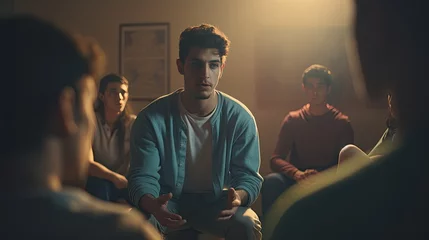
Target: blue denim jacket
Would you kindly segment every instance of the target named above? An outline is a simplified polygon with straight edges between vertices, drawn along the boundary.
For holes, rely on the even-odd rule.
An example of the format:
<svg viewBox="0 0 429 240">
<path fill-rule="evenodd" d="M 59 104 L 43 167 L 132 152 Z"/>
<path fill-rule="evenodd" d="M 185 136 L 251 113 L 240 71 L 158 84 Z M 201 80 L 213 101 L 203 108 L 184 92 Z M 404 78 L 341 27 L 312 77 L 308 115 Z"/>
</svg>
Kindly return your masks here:
<svg viewBox="0 0 429 240">
<path fill-rule="evenodd" d="M 157 197 L 161 194 L 173 192 L 173 199 L 180 199 L 185 178 L 185 170 L 187 139 L 187 128 L 180 115 L 179 104 L 179 95 L 182 89 L 168 95 L 161 97 L 150 104 L 139 113 L 131 131 L 130 149 L 131 153 L 131 163 L 128 177 L 129 183 L 129 191 L 131 200 L 137 207 L 141 197 L 147 193 Z M 212 166 L 213 188 L 212 199 L 219 198 L 223 188 L 228 187 L 245 190 L 248 194 L 249 199 L 246 205 L 251 205 L 258 197 L 263 179 L 259 173 L 260 161 L 260 152 L 258 131 L 254 117 L 244 104 L 224 93 L 217 91 L 218 97 L 218 104 L 215 112 L 210 119 L 212 128 L 213 146 Z"/>
</svg>

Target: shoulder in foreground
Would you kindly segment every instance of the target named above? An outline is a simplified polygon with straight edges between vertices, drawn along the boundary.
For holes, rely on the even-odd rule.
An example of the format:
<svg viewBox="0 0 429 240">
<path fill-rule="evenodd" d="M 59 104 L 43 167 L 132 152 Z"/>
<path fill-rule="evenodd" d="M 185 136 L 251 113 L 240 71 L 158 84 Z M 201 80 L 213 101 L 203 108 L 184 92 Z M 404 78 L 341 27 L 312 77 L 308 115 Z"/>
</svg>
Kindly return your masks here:
<svg viewBox="0 0 429 240">
<path fill-rule="evenodd" d="M 137 210 L 133 209 L 125 213 L 122 213 L 118 219 L 117 228 L 113 231 L 118 235 L 118 239 L 134 239 L 161 240 L 162 238 L 158 231 L 146 220 L 143 217 Z"/>
<path fill-rule="evenodd" d="M 237 114 L 249 116 L 250 118 L 254 119 L 254 117 L 252 113 L 248 107 L 243 103 L 239 100 L 223 92 L 219 91 L 217 91 L 220 97 L 224 108 L 225 108 L 230 112 Z"/>
<path fill-rule="evenodd" d="M 111 237 L 108 239 L 153 239 L 155 240 L 162 239 L 158 232 L 150 223 L 146 221 L 141 213 L 136 210 L 117 204 L 105 202 L 97 199 L 85 193 L 85 192 L 76 191 L 68 193 L 76 196 L 71 206 L 70 206 L 75 214 L 79 214 L 95 221 L 94 225 L 98 224 L 101 225 L 95 229 L 98 229 L 104 227 L 104 230 L 108 232 Z"/>
<path fill-rule="evenodd" d="M 332 106 L 330 106 L 330 112 L 331 112 L 334 119 L 339 121 L 346 122 L 350 122 L 349 117 L 337 109 Z"/>
<path fill-rule="evenodd" d="M 264 238 L 272 240 L 277 239 L 287 239 L 286 237 L 293 239 L 297 238 L 304 239 L 312 239 L 310 238 L 302 237 L 304 232 L 310 229 L 315 233 L 325 231 L 325 227 L 330 224 L 329 219 L 333 217 L 336 206 L 331 204 L 336 203 L 341 200 L 333 200 L 332 197 L 336 196 L 338 190 L 342 185 L 350 176 L 354 175 L 370 164 L 368 162 L 358 161 L 348 161 L 341 172 L 337 173 L 335 168 L 324 171 L 315 176 L 311 184 L 307 185 L 300 184 L 292 187 L 278 198 L 265 219 L 265 223 L 263 232 Z"/>
</svg>

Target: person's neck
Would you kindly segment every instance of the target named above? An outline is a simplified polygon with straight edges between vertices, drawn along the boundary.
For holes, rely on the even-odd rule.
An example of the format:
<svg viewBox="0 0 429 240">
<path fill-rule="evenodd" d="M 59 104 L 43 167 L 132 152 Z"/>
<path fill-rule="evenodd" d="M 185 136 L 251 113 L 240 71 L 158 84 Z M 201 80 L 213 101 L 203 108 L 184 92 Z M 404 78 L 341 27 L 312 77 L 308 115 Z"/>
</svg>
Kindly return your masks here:
<svg viewBox="0 0 429 240">
<path fill-rule="evenodd" d="M 329 110 L 328 105 L 326 103 L 320 104 L 313 104 L 309 103 L 308 105 L 307 103 L 307 108 L 310 114 L 315 116 L 319 116 L 324 114 L 328 112 Z"/>
<path fill-rule="evenodd" d="M 114 111 L 110 111 L 107 109 L 105 109 L 104 114 L 105 121 L 110 127 L 114 127 L 113 126 L 117 120 L 121 112 Z"/>
<path fill-rule="evenodd" d="M 181 94 L 181 100 L 183 105 L 188 112 L 196 115 L 201 117 L 206 116 L 213 112 L 217 105 L 218 97 L 216 92 L 215 92 L 207 99 L 197 99 L 193 96 L 189 95 L 185 90 Z"/>
</svg>

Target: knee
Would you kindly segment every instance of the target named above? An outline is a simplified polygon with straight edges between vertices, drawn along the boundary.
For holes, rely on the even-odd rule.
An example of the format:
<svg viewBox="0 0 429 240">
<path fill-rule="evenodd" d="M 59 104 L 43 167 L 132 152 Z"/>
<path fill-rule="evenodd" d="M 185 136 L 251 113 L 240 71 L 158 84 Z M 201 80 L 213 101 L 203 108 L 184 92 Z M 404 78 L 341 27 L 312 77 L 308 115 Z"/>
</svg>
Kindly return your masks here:
<svg viewBox="0 0 429 240">
<path fill-rule="evenodd" d="M 262 186 L 262 191 L 269 189 L 275 189 L 279 186 L 285 185 L 284 184 L 284 177 L 282 174 L 278 173 L 271 173 L 264 177 L 264 180 Z"/>
<path fill-rule="evenodd" d="M 104 179 L 99 178 L 95 177 L 89 177 L 87 181 L 85 189 L 86 189 L 86 191 L 94 196 L 103 200 L 110 201 L 111 183 L 112 185 L 112 183 Z"/>
<path fill-rule="evenodd" d="M 91 176 L 87 178 L 86 187 L 88 188 L 103 189 L 109 187 L 110 182 L 107 180 L 100 178 Z"/>
<path fill-rule="evenodd" d="M 284 182 L 284 176 L 282 174 L 278 173 L 270 173 L 264 177 L 263 185 L 267 185 L 268 186 L 276 184 L 279 184 Z"/>
<path fill-rule="evenodd" d="M 361 151 L 359 148 L 354 145 L 349 144 L 351 145 L 346 145 L 346 146 L 342 148 L 339 154 L 338 163 L 340 163 L 354 157 L 356 155 Z"/>
<path fill-rule="evenodd" d="M 237 235 L 244 236 L 246 236 L 245 240 L 246 239 L 261 239 L 262 234 L 261 231 L 262 227 L 261 226 L 261 222 L 255 212 L 254 214 L 235 217 L 235 220 L 233 225 L 233 229 L 236 231 Z"/>
</svg>

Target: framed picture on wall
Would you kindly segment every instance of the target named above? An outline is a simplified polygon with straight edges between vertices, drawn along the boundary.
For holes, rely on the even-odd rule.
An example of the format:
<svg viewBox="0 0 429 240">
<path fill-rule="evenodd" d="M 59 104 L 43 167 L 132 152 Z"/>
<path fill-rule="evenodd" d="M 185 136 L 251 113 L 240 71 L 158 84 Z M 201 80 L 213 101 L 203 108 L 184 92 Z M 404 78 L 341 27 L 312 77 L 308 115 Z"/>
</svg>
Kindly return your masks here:
<svg viewBox="0 0 429 240">
<path fill-rule="evenodd" d="M 130 83 L 130 100 L 151 101 L 169 92 L 169 23 L 130 23 L 130 24 L 120 24 L 119 70 L 120 74 L 126 77 Z"/>
</svg>

